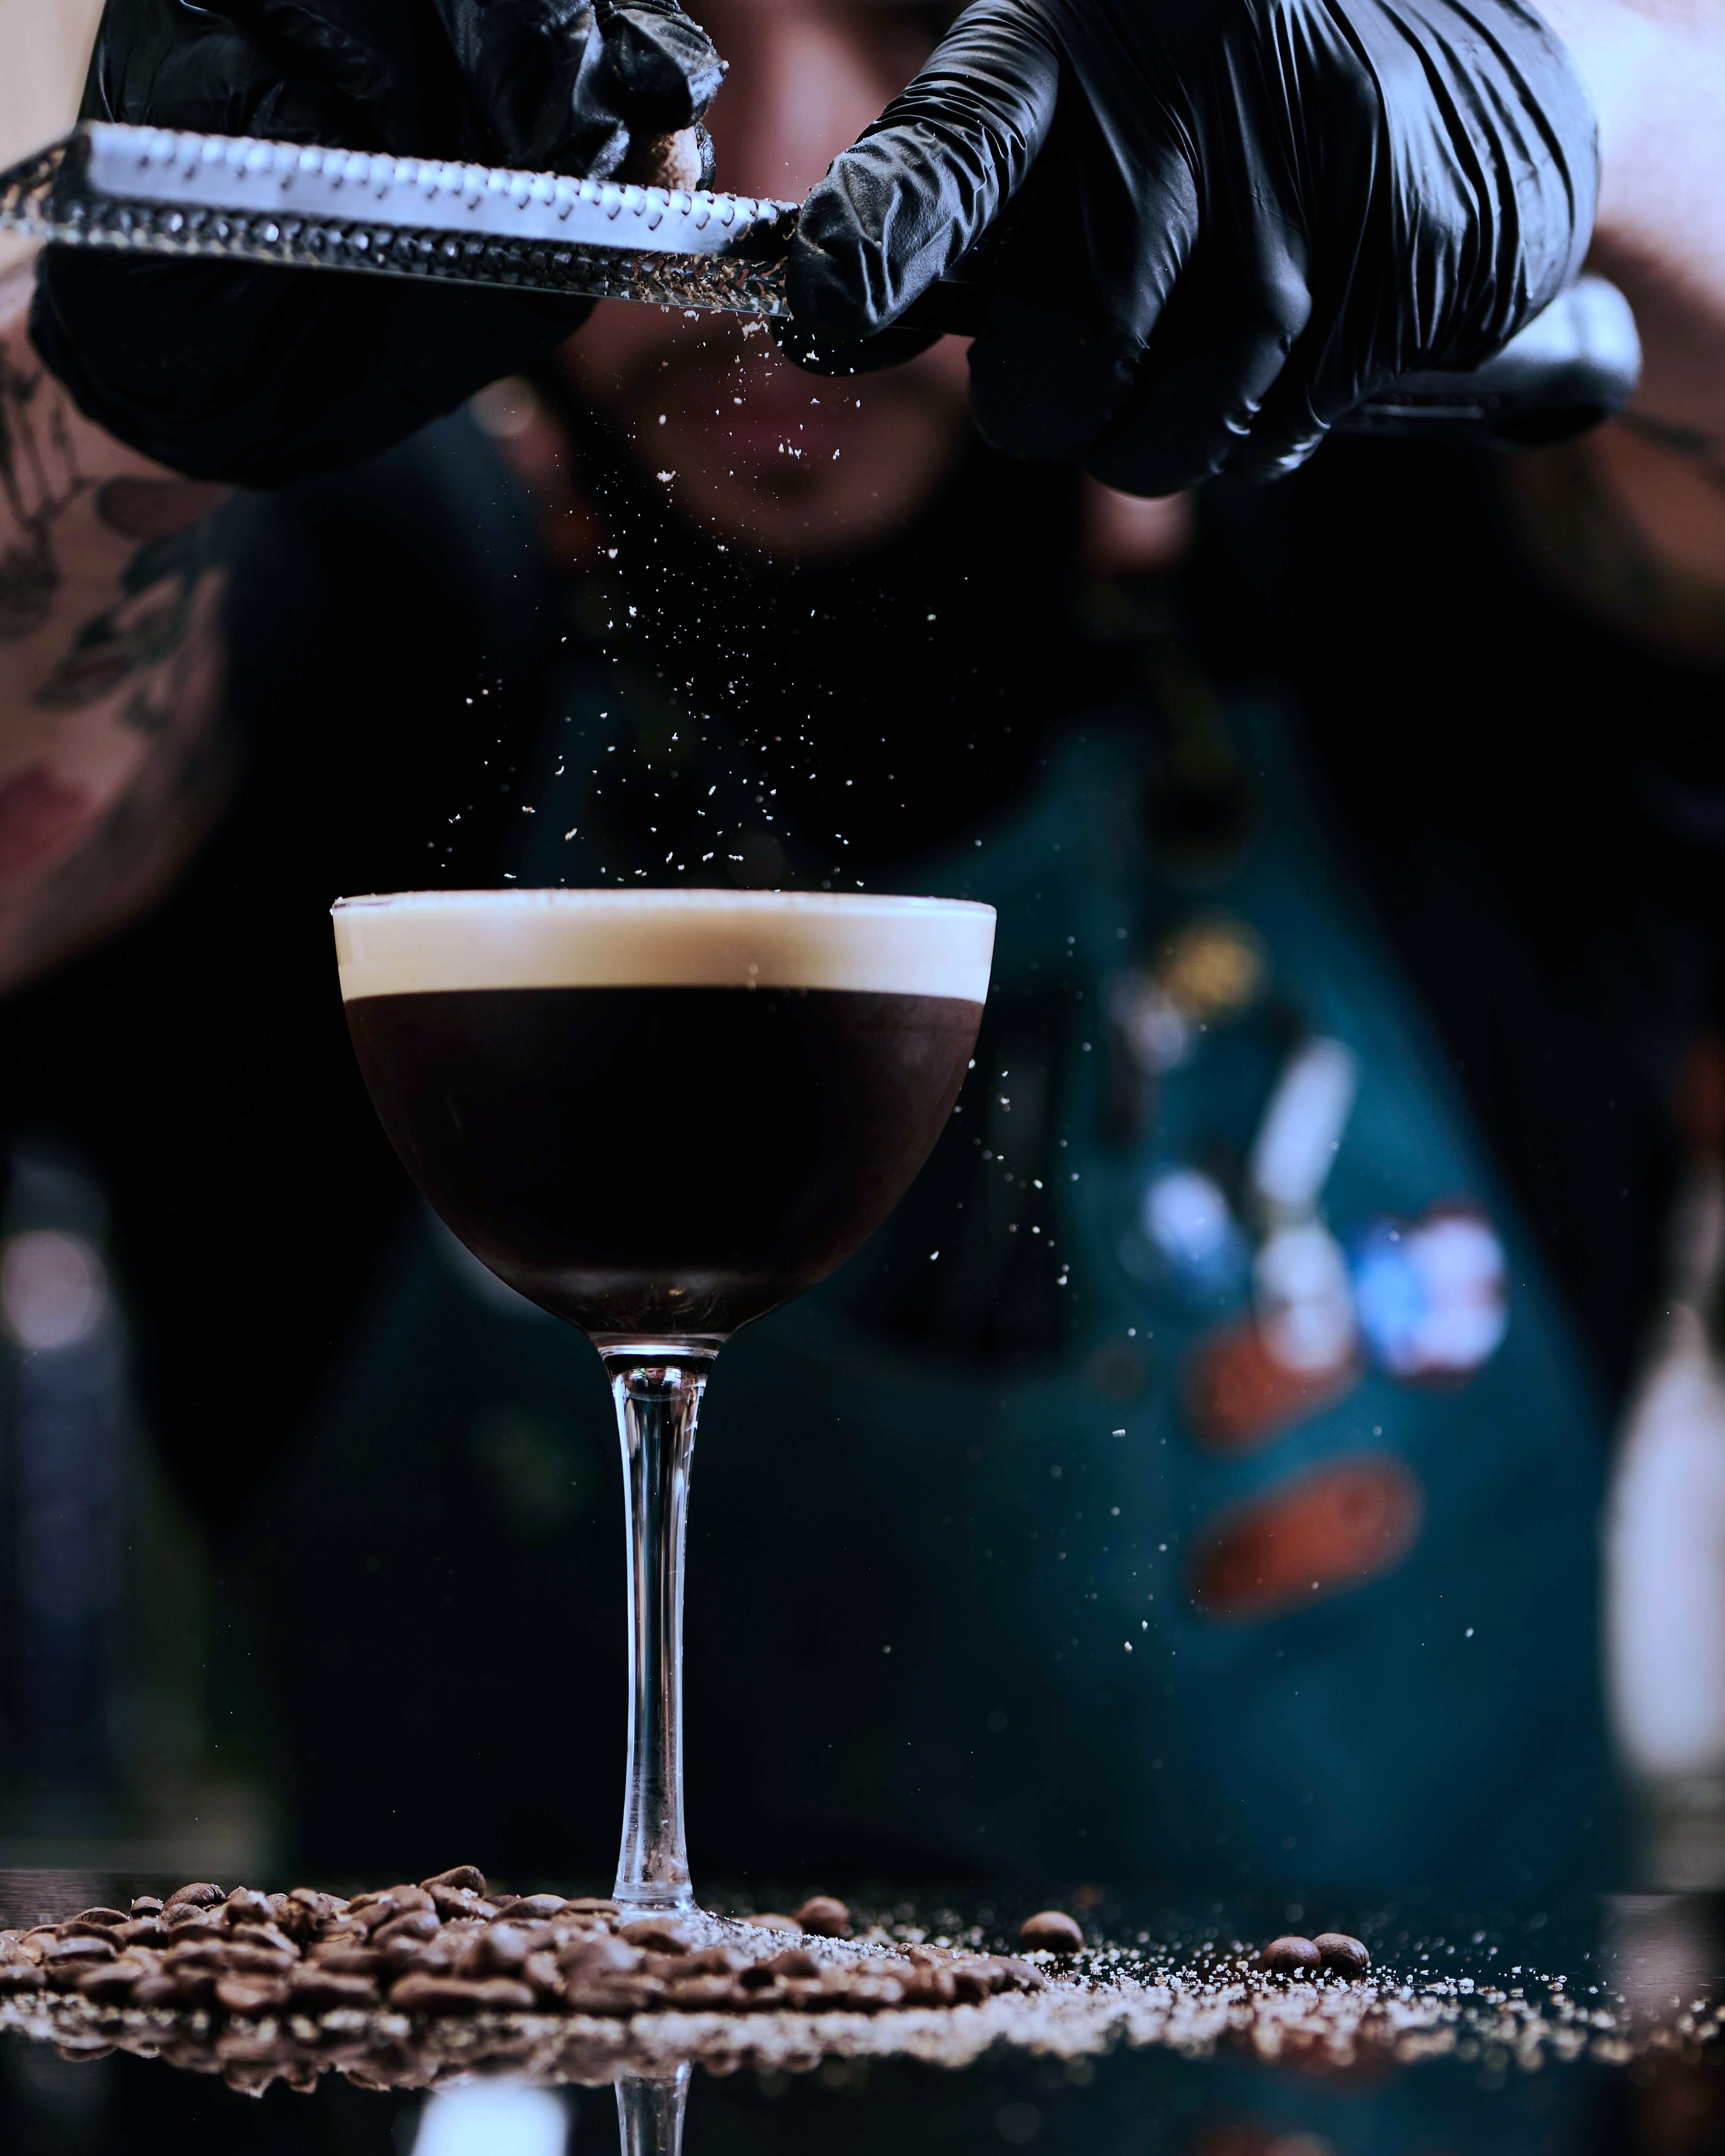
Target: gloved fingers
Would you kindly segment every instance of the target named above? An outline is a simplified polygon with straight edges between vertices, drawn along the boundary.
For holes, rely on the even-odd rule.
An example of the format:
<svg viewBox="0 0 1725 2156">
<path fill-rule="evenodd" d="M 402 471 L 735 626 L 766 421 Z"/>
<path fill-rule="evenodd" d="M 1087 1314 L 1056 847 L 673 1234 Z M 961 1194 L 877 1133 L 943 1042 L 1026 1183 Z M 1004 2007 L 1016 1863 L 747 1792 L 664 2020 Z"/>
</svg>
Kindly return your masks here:
<svg viewBox="0 0 1725 2156">
<path fill-rule="evenodd" d="M 588 315 L 592 302 L 381 280 L 333 278 L 316 271 L 96 254 L 94 250 L 49 247 L 39 259 L 31 336 L 84 413 L 149 455 L 187 475 L 262 488 L 377 454 L 456 406 L 486 382 L 541 362 Z M 135 329 L 124 367 L 90 368 L 85 357 L 118 308 Z M 268 424 L 259 424 L 259 381 L 270 367 Z M 364 355 L 362 365 L 331 369 L 331 349 Z"/>
<path fill-rule="evenodd" d="M 1122 492 L 1144 496 L 1170 495 L 1234 465 L 1311 314 L 1311 296 L 1300 267 L 1289 250 L 1279 249 L 1260 259 L 1252 274 L 1242 275 L 1237 254 L 1194 264 L 1168 305 L 1142 360 L 1138 385 L 1083 462 L 1092 475 Z"/>
<path fill-rule="evenodd" d="M 605 50 L 626 111 L 635 126 L 656 133 L 671 133 L 696 124 L 704 115 L 721 85 L 726 66 L 705 31 L 673 0 L 624 0 L 623 4 L 604 5 L 600 9 Z"/>
<path fill-rule="evenodd" d="M 1079 462 L 1094 449 L 1140 390 L 1144 358 L 1170 295 L 1181 290 L 1201 229 L 1199 198 L 1189 159 L 1178 139 L 1145 137 L 1130 190 L 1100 128 L 1075 121 L 1076 107 L 1069 106 L 1056 123 L 1028 186 L 1001 220 L 988 251 L 986 316 L 970 352 L 973 408 L 983 434 L 1011 454 Z"/>
<path fill-rule="evenodd" d="M 1349 377 L 1351 387 L 1315 385 L 1301 360 L 1301 346 L 1296 346 L 1287 366 L 1272 388 L 1249 433 L 1227 461 L 1228 477 L 1242 480 L 1266 482 L 1291 475 L 1307 460 L 1324 442 L 1332 424 L 1373 389 Z"/>
<path fill-rule="evenodd" d="M 972 411 L 980 431 L 994 446 L 1014 456 L 1064 462 L 1081 462 L 1133 388 L 1139 347 L 1130 337 L 1059 305 L 997 294 L 988 300 L 984 327 L 969 353 Z"/>
<path fill-rule="evenodd" d="M 803 207 L 787 268 L 793 312 L 803 325 L 839 338 L 862 339 L 890 325 L 934 280 L 946 272 L 990 224 L 1029 173 L 1053 120 L 1060 80 L 1060 56 L 1043 23 L 1015 0 L 979 0 L 958 21 L 917 77 L 850 149 L 840 154 Z"/>
<path fill-rule="evenodd" d="M 331 105 L 330 90 L 295 54 L 260 36 L 245 22 L 209 9 L 191 19 L 167 0 L 112 0 L 98 32 L 80 109 L 80 117 L 295 141 L 316 141 L 328 131 Z"/>
<path fill-rule="evenodd" d="M 538 0 L 433 0 L 432 11 L 443 24 L 485 161 L 524 169 L 567 169 L 608 177 L 627 148 L 627 140 L 599 84 L 606 74 L 603 49 L 590 3 L 567 9 Z"/>
<path fill-rule="evenodd" d="M 614 174 L 634 145 L 693 128 L 721 81 L 725 66 L 704 31 L 671 0 L 595 0 L 572 8 L 563 0 L 433 0 L 453 50 L 475 123 L 493 161 L 531 169 L 559 169 L 602 178 Z"/>
<path fill-rule="evenodd" d="M 317 117 L 311 139 L 413 153 L 451 156 L 467 154 L 450 54 L 433 14 L 409 0 L 377 0 L 362 11 L 341 6 L 336 0 L 222 0 L 221 14 L 259 47 L 258 62 L 245 75 L 264 112 L 277 101 L 270 96 L 271 76 L 292 70 L 331 100 Z M 354 109 L 352 116 L 340 112 L 336 99 Z"/>
</svg>

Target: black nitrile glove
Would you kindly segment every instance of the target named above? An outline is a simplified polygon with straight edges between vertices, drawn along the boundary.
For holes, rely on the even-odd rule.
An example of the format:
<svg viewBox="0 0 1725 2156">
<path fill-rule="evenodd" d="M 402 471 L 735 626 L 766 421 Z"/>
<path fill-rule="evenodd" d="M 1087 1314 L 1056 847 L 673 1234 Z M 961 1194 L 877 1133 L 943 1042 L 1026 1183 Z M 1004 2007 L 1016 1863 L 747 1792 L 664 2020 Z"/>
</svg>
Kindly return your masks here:
<svg viewBox="0 0 1725 2156">
<path fill-rule="evenodd" d="M 1268 477 L 1301 462 L 1339 417 L 1405 372 L 1479 364 L 1552 299 L 1579 269 L 1590 235 L 1599 169 L 1590 99 L 1564 47 L 1522 0 L 977 0 L 916 80 L 834 167 L 805 204 L 789 267 L 792 355 L 828 372 L 906 356 L 917 342 L 908 326 L 865 345 L 979 240 L 966 268 L 989 292 L 971 358 L 973 406 L 984 434 L 1016 454 L 1079 462 L 1109 485 L 1137 494 L 1168 494 L 1214 473 Z"/>
<path fill-rule="evenodd" d="M 642 163 L 665 139 L 693 128 L 717 89 L 724 68 L 706 35 L 672 0 L 108 0 L 86 87 L 85 116 L 593 177 L 659 177 Z M 181 472 L 262 486 L 369 455 L 394 444 L 500 376 L 533 366 L 584 319 L 591 302 L 277 267 L 172 261 L 53 246 L 40 257 L 31 329 L 38 350 L 86 413 L 119 438 Z"/>
</svg>

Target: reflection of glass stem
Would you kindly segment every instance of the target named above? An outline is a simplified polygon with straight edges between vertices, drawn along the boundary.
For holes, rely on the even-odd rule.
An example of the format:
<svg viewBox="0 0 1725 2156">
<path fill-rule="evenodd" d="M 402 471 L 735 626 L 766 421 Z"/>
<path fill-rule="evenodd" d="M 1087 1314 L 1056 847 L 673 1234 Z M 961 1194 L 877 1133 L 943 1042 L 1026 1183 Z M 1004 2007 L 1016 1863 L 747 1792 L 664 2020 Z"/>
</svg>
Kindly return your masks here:
<svg viewBox="0 0 1725 2156">
<path fill-rule="evenodd" d="M 624 1469 L 629 1599 L 629 1753 L 624 1826 L 614 1897 L 622 1904 L 653 1910 L 693 1907 L 685 1840 L 681 1725 L 682 1604 L 687 1494 L 698 1411 L 713 1355 L 685 1342 L 605 1349 L 604 1359 L 616 1405 Z"/>
<path fill-rule="evenodd" d="M 624 2078 L 616 2084 L 621 2156 L 680 2156 L 691 2066 L 685 2061 L 669 2079 Z"/>
</svg>

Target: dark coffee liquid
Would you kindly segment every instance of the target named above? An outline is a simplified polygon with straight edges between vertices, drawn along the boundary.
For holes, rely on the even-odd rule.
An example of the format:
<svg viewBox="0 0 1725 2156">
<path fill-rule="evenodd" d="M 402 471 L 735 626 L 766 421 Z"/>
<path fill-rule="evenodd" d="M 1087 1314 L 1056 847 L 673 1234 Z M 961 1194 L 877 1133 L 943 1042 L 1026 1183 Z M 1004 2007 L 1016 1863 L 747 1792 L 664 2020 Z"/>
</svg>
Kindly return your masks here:
<svg viewBox="0 0 1725 2156">
<path fill-rule="evenodd" d="M 849 1255 L 885 1217 L 923 1163 L 955 1102 L 978 1029 L 980 1004 L 942 997 L 860 991 L 651 987 L 462 990 L 356 998 L 345 1006 L 361 1067 L 382 1121 L 408 1171 L 444 1220 L 493 1270 L 535 1302 L 592 1333 L 645 1337 L 726 1333 L 812 1286 Z"/>
</svg>

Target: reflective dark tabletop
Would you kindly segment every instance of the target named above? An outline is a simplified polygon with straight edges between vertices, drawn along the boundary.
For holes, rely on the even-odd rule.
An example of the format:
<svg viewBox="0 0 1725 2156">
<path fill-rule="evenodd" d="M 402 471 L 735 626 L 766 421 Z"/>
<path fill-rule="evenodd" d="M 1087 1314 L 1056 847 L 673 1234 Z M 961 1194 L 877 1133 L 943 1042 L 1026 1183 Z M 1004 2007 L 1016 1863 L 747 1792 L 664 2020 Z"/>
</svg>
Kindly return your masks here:
<svg viewBox="0 0 1725 2156">
<path fill-rule="evenodd" d="M 223 2061 L 213 2040 L 183 2049 L 182 2067 L 105 2041 L 93 2030 L 70 2035 L 5 2001 L 0 2048 L 0 2148 L 23 2156 L 143 2156 L 149 2151 L 330 2151 L 355 2156 L 572 2156 L 619 2148 L 671 2156 L 681 2083 L 687 2087 L 682 2143 L 689 2156 L 790 2150 L 1069 2151 L 1098 2156 L 1710 2156 L 1725 2143 L 1725 1902 L 1698 1897 L 1623 1895 L 1567 1907 L 1466 1912 L 1425 1902 L 1349 1912 L 1217 1905 L 1179 1912 L 1091 1892 L 1082 1912 L 1092 1948 L 1075 1964 L 1048 1964 L 1049 1994 L 956 2011 L 945 2035 L 939 2015 L 845 2016 L 852 2034 L 824 2038 L 808 2016 L 732 2017 L 738 2040 L 727 2049 L 706 2038 L 691 2071 L 661 2036 L 649 2079 L 578 2051 L 547 2074 L 545 2050 L 488 2058 L 476 2074 L 398 2042 L 356 2067 L 352 2051 L 315 2076 L 268 2079 L 267 2042 Z M 1249 1976 L 1233 1949 L 1343 1917 L 1372 1947 L 1373 1975 L 1363 1986 L 1290 1984 Z M 895 1937 L 1011 1947 L 1022 1911 L 1005 1899 L 951 1902 L 860 1897 Z M 0 1924 L 17 1927 L 164 1885 L 157 1880 L 0 1871 Z"/>
</svg>

